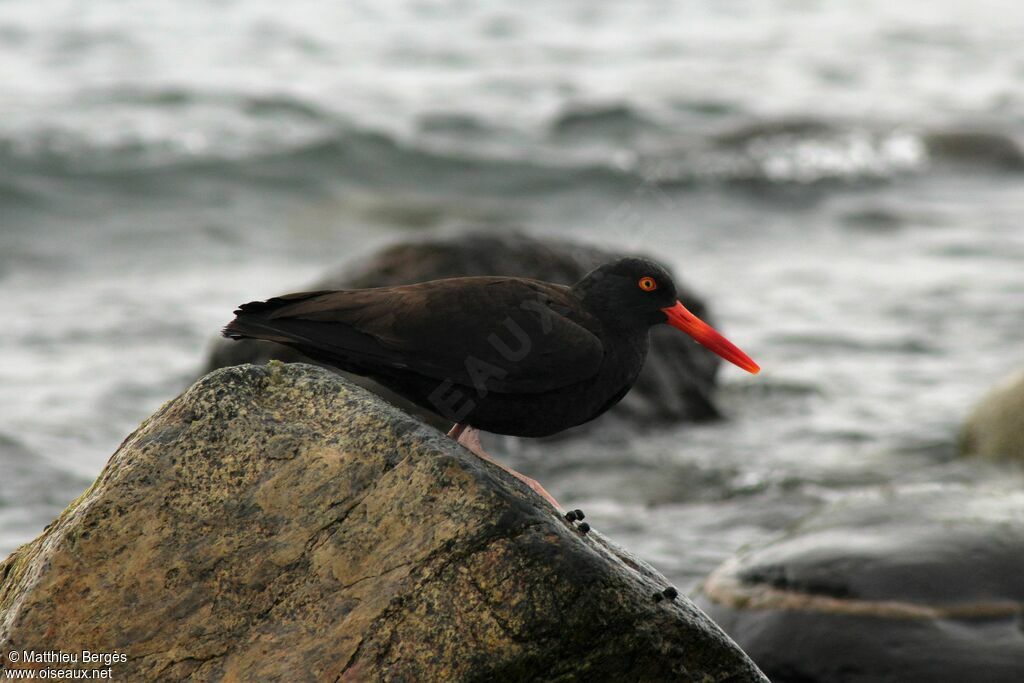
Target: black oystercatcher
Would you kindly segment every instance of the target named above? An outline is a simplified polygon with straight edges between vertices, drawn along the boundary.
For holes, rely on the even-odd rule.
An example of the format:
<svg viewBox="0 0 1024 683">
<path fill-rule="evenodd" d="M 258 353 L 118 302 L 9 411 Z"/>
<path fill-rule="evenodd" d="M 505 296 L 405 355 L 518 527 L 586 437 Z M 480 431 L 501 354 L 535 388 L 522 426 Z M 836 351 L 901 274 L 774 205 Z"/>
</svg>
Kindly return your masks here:
<svg viewBox="0 0 1024 683">
<path fill-rule="evenodd" d="M 752 373 L 760 372 L 757 363 L 682 306 L 670 275 L 658 264 L 639 258 L 627 258 L 601 266 L 570 287 L 523 278 L 503 277 L 450 278 L 411 285 L 360 290 L 297 293 L 242 305 L 222 333 L 227 337 L 264 339 L 290 346 L 320 362 L 370 377 L 413 402 L 456 422 L 449 435 L 494 463 L 480 448 L 475 429 L 504 434 L 533 437 L 550 435 L 596 418 L 615 404 L 631 389 L 648 350 L 648 329 L 667 322 L 723 358 Z M 557 503 L 537 482 L 495 462 L 529 485 L 558 507 Z"/>
</svg>

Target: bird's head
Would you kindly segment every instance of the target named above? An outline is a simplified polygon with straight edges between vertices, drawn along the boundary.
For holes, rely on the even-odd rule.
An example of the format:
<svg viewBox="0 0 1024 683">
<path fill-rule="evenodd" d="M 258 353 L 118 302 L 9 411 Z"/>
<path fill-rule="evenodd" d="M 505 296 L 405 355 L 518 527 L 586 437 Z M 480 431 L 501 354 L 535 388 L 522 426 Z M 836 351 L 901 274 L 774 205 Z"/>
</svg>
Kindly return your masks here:
<svg viewBox="0 0 1024 683">
<path fill-rule="evenodd" d="M 686 333 L 698 342 L 724 359 L 751 373 L 757 374 L 761 369 L 752 359 L 709 325 L 687 310 L 678 299 L 677 290 L 672 277 L 665 268 L 647 259 L 631 257 L 618 260 L 601 266 L 590 272 L 573 288 L 587 307 L 601 318 L 628 328 L 648 328 L 658 324 L 668 324 Z"/>
</svg>

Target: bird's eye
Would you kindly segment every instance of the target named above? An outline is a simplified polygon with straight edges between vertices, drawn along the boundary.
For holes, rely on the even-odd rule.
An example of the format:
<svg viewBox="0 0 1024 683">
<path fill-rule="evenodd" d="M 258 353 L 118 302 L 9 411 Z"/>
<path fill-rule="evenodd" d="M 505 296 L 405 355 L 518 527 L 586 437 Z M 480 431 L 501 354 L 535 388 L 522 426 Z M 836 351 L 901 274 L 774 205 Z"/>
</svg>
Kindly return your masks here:
<svg viewBox="0 0 1024 683">
<path fill-rule="evenodd" d="M 640 289 L 644 291 L 649 292 L 656 290 L 658 286 L 654 278 L 648 276 L 644 276 L 638 281 L 638 285 Z"/>
</svg>

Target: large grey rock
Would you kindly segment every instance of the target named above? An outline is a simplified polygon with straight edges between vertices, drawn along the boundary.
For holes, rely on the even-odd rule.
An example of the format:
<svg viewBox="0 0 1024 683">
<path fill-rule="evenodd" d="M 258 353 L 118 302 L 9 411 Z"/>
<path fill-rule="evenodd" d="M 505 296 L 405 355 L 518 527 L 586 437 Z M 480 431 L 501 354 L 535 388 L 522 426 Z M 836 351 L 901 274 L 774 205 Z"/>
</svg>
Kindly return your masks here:
<svg viewBox="0 0 1024 683">
<path fill-rule="evenodd" d="M 448 277 L 488 275 L 523 276 L 571 285 L 596 266 L 623 255 L 568 241 L 536 238 L 517 233 L 497 234 L 473 232 L 446 239 L 431 239 L 394 245 L 363 261 L 328 276 L 304 289 L 349 289 L 399 285 Z M 719 415 L 712 399 L 719 358 L 679 332 L 664 325 L 652 330 L 650 354 L 638 381 L 623 401 L 601 418 L 601 424 L 620 426 L 644 426 L 711 419 Z M 205 371 L 248 362 L 257 364 L 274 358 L 286 362 L 312 362 L 298 352 L 276 344 L 253 340 L 233 341 L 220 339 L 214 343 Z M 384 397 L 390 402 L 439 426 L 446 423 L 368 379 L 347 375 L 350 379 Z M 713 320 L 703 301 L 683 286 L 679 296 L 686 306 L 701 318 Z M 253 292 L 254 297 L 269 297 L 283 292 Z M 570 432 L 586 431 L 587 424 Z"/>
<path fill-rule="evenodd" d="M 932 486 L 854 497 L 812 517 L 788 535 L 726 563 L 708 578 L 697 601 L 749 654 L 775 683 L 838 682 L 1020 683 L 1024 673 L 1024 492 Z"/>
<path fill-rule="evenodd" d="M 160 410 L 124 441 L 95 483 L 37 538 L 0 563 L 0 650 L 124 653 L 128 660 L 111 666 L 114 680 L 153 681 L 765 681 L 761 674 L 727 636 L 687 600 L 653 602 L 651 595 L 666 586 L 664 577 L 593 532 L 584 536 L 515 479 L 479 459 L 438 432 L 330 372 L 306 364 L 233 367 L 210 374 Z"/>
<path fill-rule="evenodd" d="M 982 399 L 972 411 L 961 432 L 960 447 L 963 454 L 971 456 L 979 456 L 996 460 L 1011 460 L 1024 461 L 1024 371 L 1020 371 L 998 386 Z"/>
</svg>

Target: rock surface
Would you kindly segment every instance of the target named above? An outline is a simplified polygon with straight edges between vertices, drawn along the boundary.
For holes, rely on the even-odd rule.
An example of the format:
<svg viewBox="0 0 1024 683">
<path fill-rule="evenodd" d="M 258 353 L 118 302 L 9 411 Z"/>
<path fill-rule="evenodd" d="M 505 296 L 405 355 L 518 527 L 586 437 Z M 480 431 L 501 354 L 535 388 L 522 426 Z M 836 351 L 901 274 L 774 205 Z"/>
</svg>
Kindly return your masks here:
<svg viewBox="0 0 1024 683">
<path fill-rule="evenodd" d="M 427 426 L 332 373 L 312 366 L 274 364 L 223 369 L 207 376 L 156 413 L 122 444 L 95 483 L 34 541 L 20 548 L 0 565 L 0 652 L 42 650 L 120 652 L 128 661 L 111 666 L 114 680 L 339 681 L 765 681 L 750 661 L 720 629 L 686 599 L 654 601 L 651 594 L 666 587 L 665 578 L 592 532 L 586 536 L 547 507 L 524 485 Z"/>
<path fill-rule="evenodd" d="M 963 454 L 971 456 L 979 456 L 996 460 L 1014 460 L 1024 462 L 1024 371 L 1020 371 L 986 395 L 972 411 L 965 424 L 961 434 L 960 447 Z"/>
<path fill-rule="evenodd" d="M 1020 683 L 1024 674 L 1024 492 L 935 486 L 851 498 L 806 521 L 790 534 L 725 564 L 709 577 L 696 601 L 741 645 L 774 683 L 892 681 Z"/>
<path fill-rule="evenodd" d="M 363 288 L 406 284 L 448 277 L 488 275 L 523 276 L 571 285 L 596 266 L 622 255 L 571 242 L 530 237 L 522 234 L 467 233 L 450 239 L 436 239 L 401 244 L 385 249 L 357 266 L 331 275 L 303 289 L 311 290 Z M 715 378 L 720 359 L 677 331 L 663 325 L 652 330 L 650 353 L 642 373 L 630 393 L 601 420 L 605 424 L 644 426 L 714 418 L 720 416 L 713 401 Z M 214 345 L 205 371 L 249 362 L 261 363 L 274 358 L 286 362 L 312 362 L 296 351 L 276 344 L 253 340 L 233 341 L 220 339 Z M 438 426 L 451 425 L 432 416 L 370 380 L 346 374 L 359 385 L 366 387 L 407 411 L 428 419 Z M 679 297 L 691 311 L 713 324 L 713 319 L 703 301 L 683 287 Z M 254 292 L 253 297 L 269 297 L 283 292 Z M 588 427 L 584 425 L 568 432 L 585 431 Z"/>
</svg>

